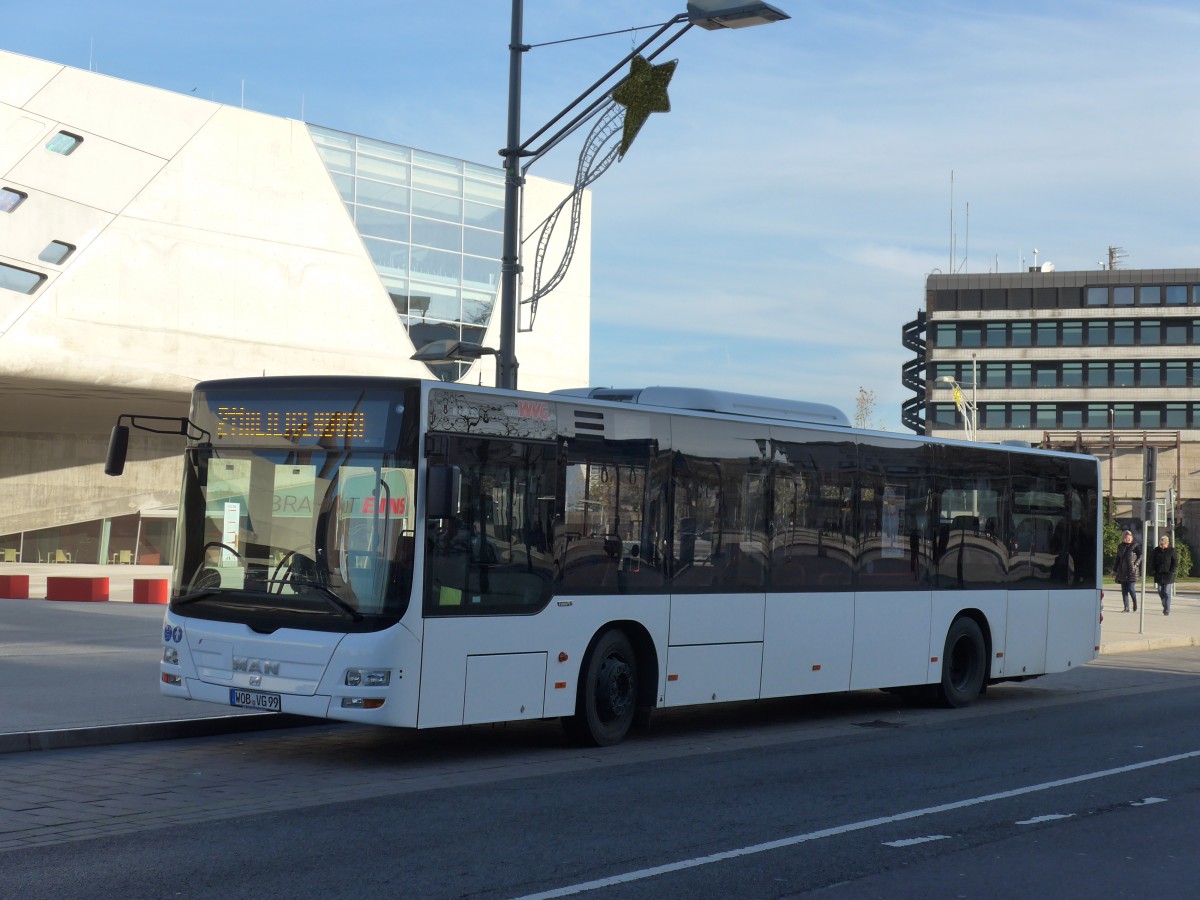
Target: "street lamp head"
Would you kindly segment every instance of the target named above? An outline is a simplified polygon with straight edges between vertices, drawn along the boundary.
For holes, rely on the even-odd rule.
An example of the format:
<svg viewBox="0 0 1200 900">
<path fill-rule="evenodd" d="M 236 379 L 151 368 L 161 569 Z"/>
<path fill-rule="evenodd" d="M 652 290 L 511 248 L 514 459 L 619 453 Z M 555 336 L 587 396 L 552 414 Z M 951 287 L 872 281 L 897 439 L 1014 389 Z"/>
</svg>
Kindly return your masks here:
<svg viewBox="0 0 1200 900">
<path fill-rule="evenodd" d="M 496 355 L 499 351 L 474 343 L 452 339 L 444 339 L 431 342 L 423 346 L 412 355 L 411 359 L 427 363 L 464 362 L 472 362 L 484 355 Z"/>
<path fill-rule="evenodd" d="M 767 3 L 756 0 L 738 3 L 734 0 L 690 0 L 687 4 L 687 17 L 690 23 L 708 30 L 740 28 L 772 23 L 788 19 L 789 15 Z"/>
<path fill-rule="evenodd" d="M 937 384 L 953 386 L 956 382 L 953 376 L 946 375 L 937 377 L 935 381 Z"/>
</svg>

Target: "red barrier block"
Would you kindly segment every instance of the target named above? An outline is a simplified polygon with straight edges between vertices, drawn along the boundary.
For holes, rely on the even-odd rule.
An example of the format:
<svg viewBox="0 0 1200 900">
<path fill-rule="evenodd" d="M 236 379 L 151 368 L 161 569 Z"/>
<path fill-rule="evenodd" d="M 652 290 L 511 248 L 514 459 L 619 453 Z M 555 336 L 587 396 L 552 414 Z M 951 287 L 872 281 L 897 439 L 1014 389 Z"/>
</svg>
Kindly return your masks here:
<svg viewBox="0 0 1200 900">
<path fill-rule="evenodd" d="M 57 601 L 98 602 L 109 600 L 109 577 L 53 576 L 47 576 L 47 600 Z"/>
<path fill-rule="evenodd" d="M 133 582 L 133 602 L 140 604 L 166 604 L 169 600 L 169 580 L 162 579 L 135 578 Z"/>
<path fill-rule="evenodd" d="M 0 575 L 0 598 L 17 599 L 29 599 L 29 575 Z"/>
</svg>

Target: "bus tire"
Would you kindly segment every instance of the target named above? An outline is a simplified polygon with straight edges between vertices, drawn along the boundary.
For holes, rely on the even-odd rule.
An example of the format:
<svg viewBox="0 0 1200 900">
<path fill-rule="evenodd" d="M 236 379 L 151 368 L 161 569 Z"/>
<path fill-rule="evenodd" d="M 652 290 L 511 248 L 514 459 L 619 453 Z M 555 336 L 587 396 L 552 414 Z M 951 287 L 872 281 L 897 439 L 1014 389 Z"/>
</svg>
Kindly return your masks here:
<svg viewBox="0 0 1200 900">
<path fill-rule="evenodd" d="M 942 678 L 936 689 L 936 698 L 939 705 L 951 708 L 961 708 L 970 705 L 983 691 L 987 667 L 986 646 L 981 628 L 975 620 L 968 616 L 959 616 L 952 623 L 948 631 L 942 658 Z"/>
<path fill-rule="evenodd" d="M 637 662 L 631 642 L 622 630 L 611 629 L 600 636 L 581 669 L 575 715 L 564 718 L 563 723 L 569 736 L 583 746 L 609 746 L 617 744 L 625 737 L 634 721 L 638 698 L 638 681 Z"/>
</svg>

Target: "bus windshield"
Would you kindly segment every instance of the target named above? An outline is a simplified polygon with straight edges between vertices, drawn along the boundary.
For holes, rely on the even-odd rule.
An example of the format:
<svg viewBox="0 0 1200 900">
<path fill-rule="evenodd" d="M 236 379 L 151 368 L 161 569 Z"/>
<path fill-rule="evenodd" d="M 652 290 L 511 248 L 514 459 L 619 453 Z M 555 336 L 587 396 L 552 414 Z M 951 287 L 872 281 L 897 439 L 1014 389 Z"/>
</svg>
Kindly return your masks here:
<svg viewBox="0 0 1200 900">
<path fill-rule="evenodd" d="M 404 405 L 380 404 L 375 413 L 395 420 L 373 440 L 342 440 L 292 433 L 284 440 L 266 428 L 245 426 L 253 400 L 224 397 L 215 410 L 235 409 L 240 417 L 234 430 L 218 418 L 209 430 L 202 410 L 194 414 L 215 439 L 188 449 L 180 507 L 179 552 L 172 608 L 184 615 L 244 621 L 261 630 L 287 626 L 355 631 L 385 627 L 405 613 L 411 588 L 414 544 L 415 443 L 400 437 L 413 431 L 402 422 Z M 373 409 L 360 401 L 355 408 Z M 393 452 L 406 444 L 408 452 Z M 391 453 L 380 445 L 391 443 Z"/>
</svg>

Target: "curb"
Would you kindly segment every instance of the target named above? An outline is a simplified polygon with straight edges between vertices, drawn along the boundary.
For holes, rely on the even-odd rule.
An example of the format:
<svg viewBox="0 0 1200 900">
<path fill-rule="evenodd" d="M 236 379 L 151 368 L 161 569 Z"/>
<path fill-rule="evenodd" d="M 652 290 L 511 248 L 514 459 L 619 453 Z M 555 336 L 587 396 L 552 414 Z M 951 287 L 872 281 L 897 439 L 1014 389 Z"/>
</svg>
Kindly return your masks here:
<svg viewBox="0 0 1200 900">
<path fill-rule="evenodd" d="M 140 742 L 189 738 L 300 727 L 328 723 L 324 721 L 295 715 L 267 713 L 99 726 L 24 732 L 0 733 L 0 754 L 41 750 L 55 750 Z"/>
<path fill-rule="evenodd" d="M 1141 652 L 1165 649 L 1200 646 L 1200 638 L 1192 636 L 1173 635 L 1169 636 L 1149 636 L 1102 643 L 1099 655 L 1105 655 L 1136 652 Z"/>
</svg>

